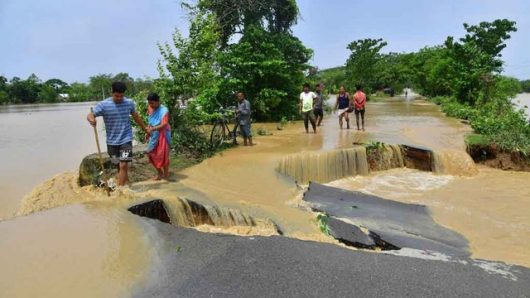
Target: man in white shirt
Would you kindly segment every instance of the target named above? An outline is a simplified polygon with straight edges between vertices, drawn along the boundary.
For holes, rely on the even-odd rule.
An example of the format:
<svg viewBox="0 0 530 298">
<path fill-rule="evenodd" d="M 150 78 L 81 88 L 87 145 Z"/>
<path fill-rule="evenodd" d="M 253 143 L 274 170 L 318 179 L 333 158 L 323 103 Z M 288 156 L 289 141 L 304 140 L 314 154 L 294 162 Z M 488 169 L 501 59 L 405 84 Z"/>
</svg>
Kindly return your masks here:
<svg viewBox="0 0 530 298">
<path fill-rule="evenodd" d="M 313 128 L 314 133 L 316 133 L 316 124 L 313 111 L 314 104 L 314 100 L 317 96 L 316 94 L 310 91 L 310 85 L 306 83 L 303 87 L 303 91 L 300 95 L 299 109 L 304 119 L 304 124 L 306 133 L 309 133 L 308 126 L 308 122 L 310 121 Z"/>
</svg>

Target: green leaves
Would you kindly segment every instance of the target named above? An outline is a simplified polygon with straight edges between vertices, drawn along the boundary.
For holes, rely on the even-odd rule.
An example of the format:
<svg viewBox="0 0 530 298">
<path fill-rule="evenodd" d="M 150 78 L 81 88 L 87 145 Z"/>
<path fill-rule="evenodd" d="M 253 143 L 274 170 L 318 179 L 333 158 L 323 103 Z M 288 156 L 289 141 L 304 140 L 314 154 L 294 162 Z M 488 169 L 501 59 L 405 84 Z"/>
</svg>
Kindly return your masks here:
<svg viewBox="0 0 530 298">
<path fill-rule="evenodd" d="M 317 220 L 319 227 L 319 228 L 321 231 L 323 233 L 329 236 L 330 234 L 329 226 L 328 224 L 329 216 L 325 214 L 318 214 L 317 216 Z"/>
<path fill-rule="evenodd" d="M 359 84 L 363 86 L 367 94 L 371 94 L 371 91 L 377 87 L 376 79 L 378 74 L 377 65 L 381 58 L 380 50 L 388 44 L 381 39 L 361 39 L 363 40 L 352 41 L 347 47 L 351 52 L 351 53 L 346 63 L 346 68 L 347 76 L 350 81 L 349 89 L 353 89 L 355 85 Z"/>
</svg>

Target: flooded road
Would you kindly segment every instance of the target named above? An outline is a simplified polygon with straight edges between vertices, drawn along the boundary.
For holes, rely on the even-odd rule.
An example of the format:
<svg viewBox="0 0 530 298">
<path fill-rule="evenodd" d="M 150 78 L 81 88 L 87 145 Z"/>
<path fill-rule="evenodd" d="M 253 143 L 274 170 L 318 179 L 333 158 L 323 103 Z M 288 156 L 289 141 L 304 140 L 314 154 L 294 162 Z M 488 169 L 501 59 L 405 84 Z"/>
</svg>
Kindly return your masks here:
<svg viewBox="0 0 530 298">
<path fill-rule="evenodd" d="M 59 173 L 69 170 L 77 170 L 83 157 L 97 150 L 93 131 L 85 119 L 93 103 L 66 103 L 60 104 L 10 105 L 4 106 L 0 104 L 0 190 L 1 194 L 0 201 L 0 219 L 11 218 L 18 209 L 23 196 L 30 192 L 36 185 Z M 100 137 L 102 149 L 106 151 L 104 132 L 100 123 Z"/>
<path fill-rule="evenodd" d="M 502 261 L 530 266 L 530 219 L 526 212 L 529 208 L 530 189 L 528 173 L 504 172 L 465 164 L 470 160 L 464 153 L 464 135 L 472 130 L 458 120 L 445 117 L 438 107 L 423 100 L 406 100 L 399 98 L 367 103 L 366 132 L 354 130 L 340 130 L 336 114 L 327 115 L 317 134 L 306 134 L 301 122 L 288 123 L 282 130 L 276 130 L 276 124 L 253 124 L 254 131 L 265 127 L 272 135 L 255 137 L 256 146 L 229 149 L 177 174 L 177 182 L 141 182 L 116 193 L 109 199 L 102 192 L 89 187 L 80 188 L 76 184 L 76 172 L 61 174 L 35 188 L 22 203 L 19 196 L 12 205 L 19 205 L 18 215 L 31 215 L 0 222 L 0 250 L 7 267 L 0 268 L 0 277 L 8 276 L 10 294 L 28 290 L 15 282 L 15 278 L 26 278 L 39 285 L 59 284 L 58 276 L 66 272 L 70 276 L 83 276 L 89 272 L 99 271 L 97 280 L 103 280 L 99 289 L 103 295 L 107 293 L 123 295 L 135 285 L 141 284 L 142 277 L 149 271 L 156 257 L 146 245 L 146 239 L 155 237 L 140 219 L 124 212 L 131 204 L 150 198 L 162 198 L 173 210 L 185 198 L 204 204 L 233 208 L 253 217 L 275 222 L 288 237 L 336 243 L 319 230 L 314 213 L 310 212 L 302 201 L 303 186 L 277 171 L 282 159 L 289 154 L 305 152 L 320 153 L 335 149 L 352 148 L 353 143 L 377 141 L 393 144 L 405 144 L 428 147 L 438 152 L 444 166 L 437 174 L 416 171 L 402 168 L 343 179 L 330 183 L 346 189 L 358 190 L 395 200 L 429 205 L 437 222 L 460 233 L 469 240 L 473 257 Z M 90 127 L 84 122 L 85 106 L 70 121 L 79 121 L 82 132 L 76 140 L 88 142 L 78 151 L 71 149 L 67 143 L 60 150 L 62 160 L 74 160 L 75 168 L 85 154 L 93 152 Z M 44 277 L 35 275 L 30 265 L 41 260 L 49 265 L 49 276 Z M 72 277 L 65 287 L 84 293 L 89 285 L 77 285 Z M 75 268 L 67 268 L 66 264 L 76 258 L 82 259 Z M 21 160 L 13 159 L 10 171 L 15 171 Z M 39 155 L 30 146 L 25 156 Z M 210 229 L 203 226 L 198 230 L 220 232 L 224 229 Z M 58 158 L 51 154 L 47 163 L 54 164 Z M 42 139 L 56 143 L 55 137 L 48 135 Z M 110 289 L 106 286 L 116 281 L 120 287 Z M 41 239 L 38 245 L 29 244 L 32 238 Z M 235 228 L 233 233 L 245 235 L 246 231 Z M 17 148 L 17 141 L 13 139 L 9 148 Z M 19 185 L 25 182 L 11 180 L 10 185 Z M 54 144 L 48 144 L 43 148 L 54 148 Z M 124 256 L 130 257 L 133 261 L 124 261 Z M 49 167 L 45 171 L 52 172 L 55 167 Z M 70 241 L 75 242 L 75 246 L 69 247 Z M 33 231 L 32 226 L 42 227 Z M 351 114 L 353 128 L 355 119 Z M 24 185 L 30 189 L 35 185 Z M 57 252 L 67 250 L 64 255 Z M 24 265 L 16 267 L 17 262 Z M 44 211 L 59 206 L 63 207 Z"/>
<path fill-rule="evenodd" d="M 447 175 L 436 175 L 432 173 L 406 169 L 398 169 L 374 173 L 366 177 L 345 178 L 328 184 L 332 186 L 350 190 L 355 190 L 402 202 L 426 205 L 432 210 L 434 219 L 440 224 L 460 233 L 469 240 L 473 258 L 493 260 L 500 260 L 510 263 L 530 267 L 530 212 L 530 173 L 508 172 L 487 168 L 480 168 L 478 175 L 471 177 L 458 177 Z"/>
</svg>

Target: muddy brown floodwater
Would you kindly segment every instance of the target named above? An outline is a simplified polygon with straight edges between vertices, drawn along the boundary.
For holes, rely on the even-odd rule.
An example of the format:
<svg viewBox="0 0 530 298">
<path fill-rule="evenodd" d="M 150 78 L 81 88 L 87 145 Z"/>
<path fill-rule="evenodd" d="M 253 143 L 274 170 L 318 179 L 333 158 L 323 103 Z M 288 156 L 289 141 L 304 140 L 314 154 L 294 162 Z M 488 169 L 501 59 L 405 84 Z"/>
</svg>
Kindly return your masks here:
<svg viewBox="0 0 530 298">
<path fill-rule="evenodd" d="M 100 279 L 102 293 L 126 293 L 134 284 L 139 284 L 155 257 L 145 242 L 155 237 L 135 216 L 123 213 L 130 204 L 152 198 L 163 199 L 171 210 L 177 210 L 182 197 L 205 205 L 229 208 L 258 219 L 273 220 L 287 236 L 326 242 L 336 242 L 320 232 L 314 214 L 308 211 L 301 200 L 304 185 L 297 185 L 294 180 L 278 172 L 279 163 L 289 154 L 300 153 L 304 156 L 324 156 L 333 167 L 338 159 L 312 153 L 352 147 L 353 143 L 375 140 L 391 144 L 409 144 L 433 149 L 439 166 L 435 174 L 401 168 L 342 179 L 329 183 L 343 188 L 376 194 L 388 199 L 429 205 L 437 222 L 462 234 L 468 239 L 474 257 L 489 259 L 530 266 L 530 182 L 530 173 L 516 173 L 476 167 L 464 152 L 464 137 L 471 129 L 457 120 L 445 117 L 438 107 L 423 100 L 407 100 L 399 98 L 368 103 L 367 112 L 366 132 L 339 129 L 337 115 L 327 115 L 317 134 L 306 134 L 301 123 L 290 123 L 282 130 L 276 130 L 276 124 L 253 124 L 255 131 L 262 126 L 274 134 L 269 136 L 255 136 L 256 146 L 229 149 L 177 174 L 177 182 L 142 182 L 114 193 L 110 199 L 101 192 L 90 187 L 79 188 L 75 182 L 76 173 L 63 173 L 43 183 L 26 196 L 17 214 L 30 216 L 0 222 L 0 240 L 1 262 L 9 264 L 0 269 L 0 280 L 8 285 L 12 294 L 27 291 L 15 278 L 25 278 L 45 288 L 45 283 L 57 284 L 59 272 L 81 277 L 90 272 L 98 272 L 94 284 Z M 271 235 L 270 229 L 248 231 L 239 227 L 202 227 L 198 230 L 241 234 Z M 33 273 L 33 263 L 48 263 L 46 279 Z M 107 289 L 109 277 L 120 281 L 121 288 Z M 69 286 L 81 292 L 92 284 L 83 285 L 71 280 Z M 73 250 L 61 258 L 56 255 L 73 241 Z M 7 270 L 13 270 L 15 274 L 4 280 Z M 74 259 L 78 265 L 73 268 L 66 266 Z M 102 246 L 109 241 L 113 244 L 108 247 L 93 246 L 97 243 Z M 126 253 L 132 249 L 138 254 L 130 257 Z M 122 261 L 125 255 L 133 259 L 128 262 Z M 38 244 L 29 242 L 32 238 L 39 239 Z M 47 211 L 42 211 L 64 205 L 68 206 Z M 355 173 L 367 174 L 363 170 Z M 28 228 L 37 225 L 38 229 Z"/>
</svg>

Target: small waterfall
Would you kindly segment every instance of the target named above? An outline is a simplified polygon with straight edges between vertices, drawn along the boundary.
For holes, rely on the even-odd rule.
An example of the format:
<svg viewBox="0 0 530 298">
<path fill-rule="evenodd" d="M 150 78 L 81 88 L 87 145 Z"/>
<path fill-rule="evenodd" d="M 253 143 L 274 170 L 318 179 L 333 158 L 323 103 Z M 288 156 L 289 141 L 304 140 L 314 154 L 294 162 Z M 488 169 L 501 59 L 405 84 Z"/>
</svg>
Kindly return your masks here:
<svg viewBox="0 0 530 298">
<path fill-rule="evenodd" d="M 464 151 L 454 150 L 441 150 L 437 151 L 433 151 L 433 157 L 432 172 L 439 174 L 456 175 L 463 176 L 472 176 L 477 174 L 478 170 L 474 162 L 470 156 Z"/>
<path fill-rule="evenodd" d="M 216 206 L 203 205 L 187 199 L 176 198 L 169 200 L 164 200 L 167 207 L 172 224 L 183 227 L 196 227 L 205 225 L 210 226 L 226 228 L 237 227 L 249 227 L 272 234 L 280 234 L 282 233 L 276 224 L 269 220 L 257 219 L 238 210 Z"/>
<path fill-rule="evenodd" d="M 336 150 L 323 152 L 304 152 L 285 156 L 280 162 L 278 169 L 280 173 L 287 175 L 293 178 L 299 183 L 306 184 L 311 181 L 325 183 L 346 177 L 351 176 L 368 174 L 368 166 L 366 150 L 363 146 L 359 146 L 353 148 Z"/>
<path fill-rule="evenodd" d="M 256 226 L 256 223 L 253 218 L 245 214 L 240 211 L 226 208 L 220 208 L 216 206 L 205 206 L 209 216 L 215 226 Z"/>
</svg>

